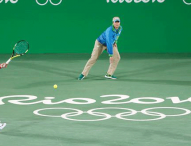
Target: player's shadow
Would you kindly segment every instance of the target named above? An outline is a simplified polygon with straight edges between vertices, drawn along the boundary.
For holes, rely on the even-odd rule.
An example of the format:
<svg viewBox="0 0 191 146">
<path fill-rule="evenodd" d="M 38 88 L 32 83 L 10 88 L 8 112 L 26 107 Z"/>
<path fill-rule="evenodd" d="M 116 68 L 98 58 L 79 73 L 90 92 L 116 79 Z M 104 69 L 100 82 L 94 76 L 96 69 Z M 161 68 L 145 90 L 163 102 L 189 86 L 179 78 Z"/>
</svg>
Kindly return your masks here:
<svg viewBox="0 0 191 146">
<path fill-rule="evenodd" d="M 191 61 L 185 61 L 187 62 L 172 63 L 159 65 L 145 68 L 143 68 L 136 70 L 125 72 L 120 72 L 118 73 L 118 77 L 131 76 L 136 76 L 148 74 L 163 72 L 169 70 L 175 69 L 179 69 L 179 71 L 181 67 L 189 66 L 188 67 L 189 69 L 191 65 Z"/>
<path fill-rule="evenodd" d="M 58 75 L 62 77 L 64 76 L 72 78 L 73 78 L 77 77 L 72 74 L 76 74 L 78 73 L 79 75 L 79 72 L 78 72 L 73 69 L 67 69 L 61 66 L 60 67 L 56 67 L 52 65 L 43 65 L 34 63 L 30 63 L 27 62 L 23 63 L 21 66 L 20 63 L 16 64 L 15 62 L 15 66 L 18 66 L 19 68 L 23 68 L 25 71 L 26 69 L 40 71 L 46 73 L 50 73 Z"/>
<path fill-rule="evenodd" d="M 186 67 L 190 68 L 191 64 L 191 61 L 185 61 L 187 62 L 171 63 L 165 64 L 149 67 L 127 72 L 119 72 L 117 78 L 118 76 L 118 81 L 138 82 L 148 83 L 157 84 L 163 84 L 178 85 L 191 86 L 191 80 L 176 80 L 157 79 L 157 75 L 159 75 L 163 73 L 165 71 L 177 69 L 175 70 L 181 70 L 182 67 L 186 68 Z M 141 78 L 142 76 L 150 78 L 151 79 L 135 79 L 137 78 Z M 181 76 L 180 74 L 174 74 L 174 75 Z M 182 71 L 184 72 L 183 68 Z M 164 77 L 166 76 L 164 75 L 163 75 Z M 173 74 L 171 75 L 173 76 Z M 189 78 L 191 79 L 191 77 Z"/>
<path fill-rule="evenodd" d="M 32 82 L 28 83 L 26 82 L 25 84 L 19 85 L 15 88 L 19 89 L 26 88 L 40 87 L 52 85 L 56 83 L 58 84 L 62 83 L 63 84 L 67 84 L 71 82 L 77 82 L 77 78 L 76 75 L 78 72 L 73 69 L 67 69 L 63 67 L 56 67 L 52 65 L 45 65 L 34 63 L 23 62 L 21 66 L 20 63 L 15 63 L 14 66 L 18 66 L 20 69 L 21 70 L 29 70 L 26 72 L 29 72 L 28 76 L 32 78 L 36 77 L 35 76 L 34 72 L 36 71 L 39 72 L 39 71 L 44 73 L 43 74 L 47 74 L 46 75 L 46 78 L 43 77 L 43 75 L 42 76 L 41 80 L 40 80 L 37 82 L 33 80 Z M 50 74 L 57 75 L 56 79 L 57 78 L 61 78 L 58 80 L 59 79 L 50 80 L 52 79 L 52 75 Z M 32 71 L 33 70 L 35 71 Z"/>
<path fill-rule="evenodd" d="M 191 86 L 191 81 L 181 81 L 175 80 L 177 81 L 173 80 L 153 80 L 139 79 L 124 79 L 120 78 L 120 79 L 117 80 L 120 81 L 124 81 L 131 82 L 146 83 L 156 84 L 171 85 L 178 85 L 187 86 Z"/>
</svg>

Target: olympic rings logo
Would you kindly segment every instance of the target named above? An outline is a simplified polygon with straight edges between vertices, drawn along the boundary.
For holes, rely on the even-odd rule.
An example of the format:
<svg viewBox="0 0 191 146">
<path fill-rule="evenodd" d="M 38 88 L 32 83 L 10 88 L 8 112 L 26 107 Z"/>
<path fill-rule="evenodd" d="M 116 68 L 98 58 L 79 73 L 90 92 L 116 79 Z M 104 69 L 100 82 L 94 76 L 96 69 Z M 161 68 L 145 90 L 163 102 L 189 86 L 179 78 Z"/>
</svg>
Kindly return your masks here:
<svg viewBox="0 0 191 146">
<path fill-rule="evenodd" d="M 36 0 L 36 3 L 39 5 L 43 6 L 47 4 L 48 2 L 49 1 L 51 4 L 56 6 L 61 4 L 62 0 L 59 0 L 61 1 L 57 3 L 53 3 L 52 0 L 45 0 L 47 1 L 44 3 L 40 3 L 39 0 Z"/>
<path fill-rule="evenodd" d="M 120 119 L 120 120 L 133 121 L 154 121 L 163 119 L 167 117 L 174 117 L 187 115 L 191 113 L 191 111 L 187 109 L 175 107 L 159 107 L 147 108 L 140 111 L 137 111 L 129 108 L 111 107 L 107 107 L 103 108 L 99 108 L 91 109 L 87 111 L 83 111 L 78 109 L 70 108 L 47 108 L 35 110 L 33 113 L 36 115 L 41 116 L 47 117 L 62 118 L 66 120 L 77 121 L 87 122 L 100 121 L 107 120 L 114 117 Z M 48 112 L 48 110 L 64 110 L 66 111 L 71 110 L 71 112 L 66 113 L 59 115 L 46 114 L 42 114 L 44 110 L 45 111 Z M 172 114 L 172 115 L 154 111 L 152 110 L 156 110 L 159 109 L 170 109 L 170 111 L 175 110 L 177 110 L 179 114 Z M 155 118 L 143 119 L 136 119 L 130 118 L 128 117 L 133 116 L 140 113 L 141 113 L 147 116 L 151 116 Z M 123 112 L 113 115 L 103 112 L 97 112 L 100 110 L 123 110 L 126 112 Z M 88 114 L 94 117 L 98 117 L 94 119 L 87 119 L 73 118 L 73 117 L 82 115 L 83 114 Z"/>
<path fill-rule="evenodd" d="M 187 0 L 183 0 L 183 2 L 187 5 L 191 5 L 191 2 L 189 3 L 185 1 Z"/>
</svg>

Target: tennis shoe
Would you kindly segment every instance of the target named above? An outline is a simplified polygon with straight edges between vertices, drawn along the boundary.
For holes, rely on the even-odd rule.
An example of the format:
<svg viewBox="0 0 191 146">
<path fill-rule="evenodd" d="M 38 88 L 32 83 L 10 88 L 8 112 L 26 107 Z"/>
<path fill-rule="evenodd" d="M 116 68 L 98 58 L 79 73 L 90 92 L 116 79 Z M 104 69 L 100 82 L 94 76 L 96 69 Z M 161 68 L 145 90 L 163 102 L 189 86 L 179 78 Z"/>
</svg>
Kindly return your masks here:
<svg viewBox="0 0 191 146">
<path fill-rule="evenodd" d="M 6 123 L 0 123 L 0 130 L 2 130 L 6 125 Z"/>
<path fill-rule="evenodd" d="M 79 75 L 78 80 L 82 80 L 86 77 L 82 74 L 80 74 L 80 77 Z"/>
<path fill-rule="evenodd" d="M 107 74 L 106 73 L 105 78 L 110 79 L 116 79 L 118 78 L 113 75 Z"/>
</svg>

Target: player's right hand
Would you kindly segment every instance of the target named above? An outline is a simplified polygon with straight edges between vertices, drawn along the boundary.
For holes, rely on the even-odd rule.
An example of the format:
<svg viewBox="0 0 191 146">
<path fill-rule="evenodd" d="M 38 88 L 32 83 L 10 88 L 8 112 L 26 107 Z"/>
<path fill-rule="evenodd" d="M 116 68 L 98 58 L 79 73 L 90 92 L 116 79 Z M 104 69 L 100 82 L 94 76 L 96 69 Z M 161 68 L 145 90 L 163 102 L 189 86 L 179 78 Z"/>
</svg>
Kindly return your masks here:
<svg viewBox="0 0 191 146">
<path fill-rule="evenodd" d="M 7 64 L 6 63 L 2 63 L 1 66 L 2 68 L 6 68 L 7 66 Z"/>
</svg>

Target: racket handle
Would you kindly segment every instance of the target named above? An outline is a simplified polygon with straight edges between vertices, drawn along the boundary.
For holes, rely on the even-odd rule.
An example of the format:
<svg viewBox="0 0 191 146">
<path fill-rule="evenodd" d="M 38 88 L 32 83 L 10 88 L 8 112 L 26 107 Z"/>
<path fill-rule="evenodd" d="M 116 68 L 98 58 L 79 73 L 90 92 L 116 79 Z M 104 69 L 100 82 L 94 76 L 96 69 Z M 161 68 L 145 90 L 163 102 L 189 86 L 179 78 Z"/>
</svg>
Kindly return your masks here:
<svg viewBox="0 0 191 146">
<path fill-rule="evenodd" d="M 11 62 L 11 57 L 6 63 L 7 64 L 9 64 L 10 60 Z"/>
</svg>

